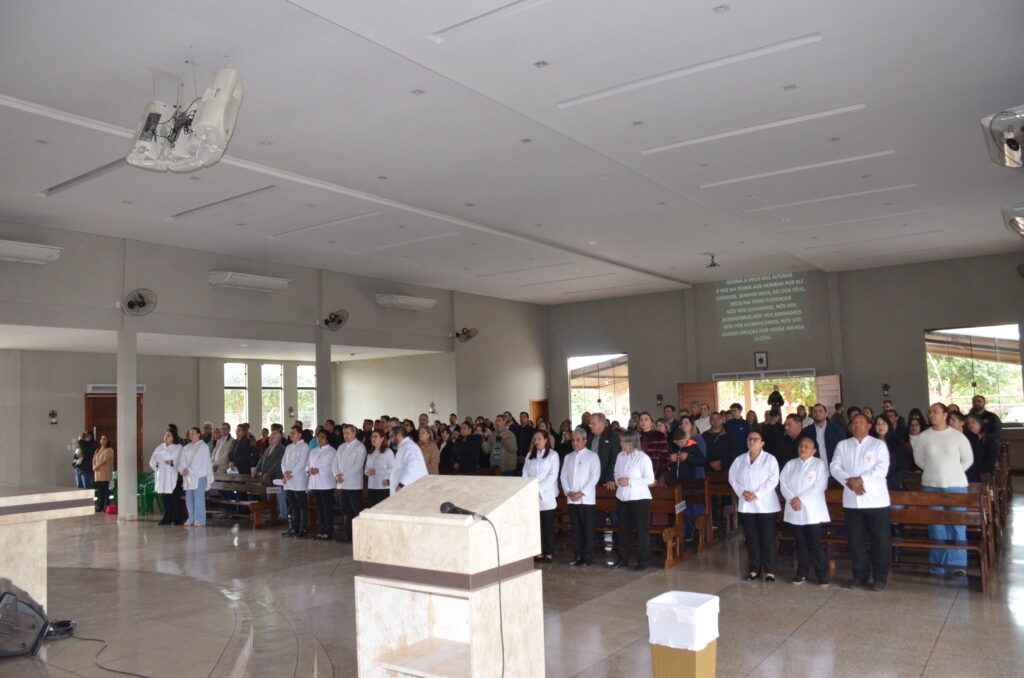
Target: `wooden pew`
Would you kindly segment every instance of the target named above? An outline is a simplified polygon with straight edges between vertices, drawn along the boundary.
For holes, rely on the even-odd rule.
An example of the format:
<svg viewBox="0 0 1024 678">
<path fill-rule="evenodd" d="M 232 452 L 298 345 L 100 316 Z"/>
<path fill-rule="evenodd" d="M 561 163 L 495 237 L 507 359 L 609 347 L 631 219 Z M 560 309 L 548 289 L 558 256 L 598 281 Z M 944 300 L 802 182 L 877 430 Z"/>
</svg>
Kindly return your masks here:
<svg viewBox="0 0 1024 678">
<path fill-rule="evenodd" d="M 711 501 L 716 513 L 721 516 L 726 534 L 738 528 L 738 513 L 736 509 L 735 494 L 728 480 L 728 470 L 714 471 L 707 470 L 707 478 L 712 497 L 719 497 L 718 501 Z M 723 501 L 728 498 L 728 502 Z"/>
<path fill-rule="evenodd" d="M 250 512 L 253 528 L 269 527 L 280 523 L 278 516 L 276 501 L 284 499 L 282 494 L 267 495 L 267 485 L 246 475 L 238 474 L 216 473 L 213 481 L 208 488 L 209 492 L 228 492 L 237 493 L 241 496 L 252 496 L 256 499 L 242 498 L 227 499 L 215 494 L 208 494 L 206 498 L 207 504 L 244 508 Z M 264 509 L 269 511 L 269 523 L 265 520 L 263 514 Z"/>
<path fill-rule="evenodd" d="M 689 558 L 683 547 L 684 543 L 683 518 L 681 514 L 676 512 L 677 507 L 683 500 L 681 487 L 651 487 L 652 499 L 650 507 L 650 515 L 662 514 L 671 516 L 669 526 L 648 525 L 648 532 L 661 538 L 665 553 L 665 569 L 669 568 Z M 604 512 L 616 513 L 617 509 L 617 501 L 614 490 L 608 490 L 598 485 L 596 489 L 595 511 Z M 596 529 L 598 533 L 617 532 L 618 528 L 612 525 L 597 525 Z"/>
<path fill-rule="evenodd" d="M 680 515 L 683 522 L 692 522 L 694 526 L 694 532 L 697 542 L 697 553 L 701 552 L 706 547 L 715 543 L 712 527 L 712 495 L 709 478 L 689 480 L 665 479 L 669 487 L 678 487 L 682 494 L 682 500 L 686 502 L 688 508 L 692 506 L 704 506 L 704 516 L 698 516 Z"/>
</svg>

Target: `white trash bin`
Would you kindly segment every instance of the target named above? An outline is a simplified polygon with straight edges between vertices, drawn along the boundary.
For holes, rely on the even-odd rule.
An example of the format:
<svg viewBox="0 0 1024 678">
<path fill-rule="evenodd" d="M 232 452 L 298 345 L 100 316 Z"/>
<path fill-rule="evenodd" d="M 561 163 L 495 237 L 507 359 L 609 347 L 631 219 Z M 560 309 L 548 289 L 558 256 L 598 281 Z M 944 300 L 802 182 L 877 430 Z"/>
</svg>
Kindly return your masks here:
<svg viewBox="0 0 1024 678">
<path fill-rule="evenodd" d="M 713 595 L 680 591 L 669 591 L 649 600 L 647 605 L 653 673 L 654 678 L 713 678 L 716 674 L 716 653 L 718 633 L 719 598 Z"/>
</svg>

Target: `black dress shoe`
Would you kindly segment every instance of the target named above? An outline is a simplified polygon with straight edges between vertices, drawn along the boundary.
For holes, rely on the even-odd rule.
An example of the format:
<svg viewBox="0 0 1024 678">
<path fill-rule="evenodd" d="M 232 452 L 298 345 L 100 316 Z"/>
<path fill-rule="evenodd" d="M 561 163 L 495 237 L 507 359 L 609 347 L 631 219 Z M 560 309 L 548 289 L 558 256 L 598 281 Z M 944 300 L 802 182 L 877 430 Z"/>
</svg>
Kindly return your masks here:
<svg viewBox="0 0 1024 678">
<path fill-rule="evenodd" d="M 793 585 L 801 585 L 807 581 L 807 576 L 797 575 L 790 580 Z"/>
<path fill-rule="evenodd" d="M 619 560 L 609 566 L 612 569 L 619 569 L 623 568 L 628 567 L 628 561 L 623 560 Z"/>
<path fill-rule="evenodd" d="M 758 573 L 748 572 L 743 578 L 744 581 L 754 581 L 760 578 L 760 576 Z"/>
<path fill-rule="evenodd" d="M 848 589 L 866 589 L 870 588 L 870 587 L 867 581 L 855 580 L 848 585 Z"/>
<path fill-rule="evenodd" d="M 281 533 L 281 536 L 288 537 L 292 537 L 296 535 L 298 533 L 293 530 L 289 530 Z"/>
<path fill-rule="evenodd" d="M 308 535 L 308 531 L 303 530 L 299 532 L 292 535 L 295 538 L 306 538 Z"/>
<path fill-rule="evenodd" d="M 533 558 L 534 563 L 540 563 L 545 561 L 545 557 L 538 555 Z"/>
<path fill-rule="evenodd" d="M 638 564 L 634 569 L 635 571 L 640 572 L 647 570 L 649 566 L 645 564 Z"/>
<path fill-rule="evenodd" d="M 575 559 L 569 562 L 568 564 L 573 567 L 577 567 L 583 565 L 584 563 L 583 559 L 581 558 L 575 558 Z"/>
<path fill-rule="evenodd" d="M 590 567 L 592 566 L 592 562 L 590 561 L 585 561 L 581 562 L 581 564 L 582 567 Z"/>
<path fill-rule="evenodd" d="M 885 590 L 887 585 L 887 581 L 875 581 L 872 587 L 872 591 L 876 592 L 880 592 Z"/>
<path fill-rule="evenodd" d="M 765 577 L 765 582 L 768 583 L 773 583 L 777 580 L 774 574 L 766 574 Z"/>
</svg>

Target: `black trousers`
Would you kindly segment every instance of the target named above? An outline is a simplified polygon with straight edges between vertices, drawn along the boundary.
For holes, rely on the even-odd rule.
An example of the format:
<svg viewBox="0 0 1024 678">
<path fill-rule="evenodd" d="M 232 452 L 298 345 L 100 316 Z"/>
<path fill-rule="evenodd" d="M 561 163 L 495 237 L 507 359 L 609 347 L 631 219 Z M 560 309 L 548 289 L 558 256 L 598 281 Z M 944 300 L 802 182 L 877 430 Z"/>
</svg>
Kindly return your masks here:
<svg viewBox="0 0 1024 678">
<path fill-rule="evenodd" d="M 890 506 L 880 508 L 844 509 L 854 579 L 859 582 L 868 582 L 870 573 L 875 582 L 885 583 L 891 566 Z M 870 551 L 870 571 L 869 568 L 867 546 L 866 542 L 869 537 L 871 542 Z"/>
<path fill-rule="evenodd" d="M 96 491 L 97 499 L 96 512 L 103 512 L 109 503 L 108 499 L 109 495 L 109 481 L 94 481 L 94 488 Z"/>
<path fill-rule="evenodd" d="M 554 555 L 555 519 L 555 509 L 543 510 L 539 511 L 540 519 L 541 555 Z"/>
<path fill-rule="evenodd" d="M 575 557 L 588 563 L 592 563 L 595 538 L 595 505 L 569 504 L 568 508 L 574 553 Z"/>
<path fill-rule="evenodd" d="M 645 566 L 649 565 L 651 553 L 650 537 L 649 532 L 649 511 L 651 500 L 617 501 L 618 528 L 617 541 L 620 561 L 629 561 L 630 532 L 635 529 L 637 534 L 638 552 L 638 565 Z"/>
<path fill-rule="evenodd" d="M 390 495 L 390 489 L 369 489 L 369 498 L 371 507 L 387 499 Z"/>
<path fill-rule="evenodd" d="M 307 492 L 303 491 L 286 490 L 286 498 L 290 513 L 290 527 L 292 531 L 299 532 L 307 532 L 309 524 Z"/>
<path fill-rule="evenodd" d="M 829 576 L 828 568 L 824 547 L 821 540 L 822 524 L 795 525 L 789 524 L 794 536 L 795 548 L 797 561 L 796 576 L 807 577 L 809 572 L 809 565 L 813 564 L 815 575 L 820 583 L 828 582 Z"/>
<path fill-rule="evenodd" d="M 346 490 L 344 489 L 339 491 L 343 516 L 342 533 L 342 538 L 347 541 L 352 539 L 352 519 L 358 516 L 362 508 L 362 490 Z"/>
<path fill-rule="evenodd" d="M 776 513 L 747 513 L 741 512 L 738 517 L 743 531 L 748 553 L 748 571 L 760 574 L 763 566 L 764 574 L 775 574 L 777 561 L 776 536 Z"/>
<path fill-rule="evenodd" d="M 317 510 L 319 534 L 323 534 L 329 536 L 333 536 L 334 524 L 334 491 L 330 489 L 320 489 L 316 490 L 311 490 Z"/>
</svg>

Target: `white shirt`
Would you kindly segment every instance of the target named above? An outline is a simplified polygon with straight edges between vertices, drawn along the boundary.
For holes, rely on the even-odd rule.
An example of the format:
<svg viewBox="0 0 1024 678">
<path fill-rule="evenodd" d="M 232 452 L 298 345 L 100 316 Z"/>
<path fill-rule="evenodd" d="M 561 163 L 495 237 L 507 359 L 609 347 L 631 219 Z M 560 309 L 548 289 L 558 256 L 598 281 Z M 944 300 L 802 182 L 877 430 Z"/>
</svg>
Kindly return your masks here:
<svg viewBox="0 0 1024 678">
<path fill-rule="evenodd" d="M 177 482 L 178 474 L 177 464 L 182 451 L 182 446 L 175 444 L 169 445 L 162 443 L 153 451 L 149 464 L 154 471 L 155 487 L 155 492 L 159 494 L 168 494 L 173 493 Z"/>
<path fill-rule="evenodd" d="M 290 480 L 286 480 L 284 486 L 285 490 L 302 491 L 307 491 L 308 476 L 306 471 L 309 454 L 308 444 L 301 440 L 299 442 L 288 445 L 282 459 L 282 475 L 287 471 L 291 471 L 293 475 Z"/>
<path fill-rule="evenodd" d="M 351 442 L 343 443 L 338 448 L 333 467 L 333 476 L 342 475 L 344 480 L 337 486 L 342 490 L 362 490 L 363 486 L 366 457 L 366 447 L 359 441 L 355 439 Z"/>
<path fill-rule="evenodd" d="M 771 454 L 763 450 L 754 462 L 750 462 L 749 452 L 745 452 L 735 459 L 729 469 L 729 482 L 738 497 L 738 511 L 742 513 L 777 513 L 780 509 L 778 498 L 775 490 L 779 483 L 779 469 L 777 459 Z M 753 492 L 756 496 L 755 501 L 748 501 L 741 496 L 744 491 Z"/>
<path fill-rule="evenodd" d="M 382 451 L 374 450 L 367 455 L 365 467 L 366 471 L 374 469 L 374 475 L 368 475 L 368 489 L 375 490 L 387 489 L 390 477 L 395 461 L 395 456 L 393 452 L 385 446 Z"/>
<path fill-rule="evenodd" d="M 178 460 L 178 469 L 183 477 L 183 490 L 198 490 L 200 478 L 213 476 L 212 466 L 209 448 L 204 441 L 200 440 L 193 443 L 189 443 L 184 446 Z M 188 475 L 183 474 L 187 469 Z"/>
<path fill-rule="evenodd" d="M 333 469 L 337 450 L 329 444 L 309 450 L 305 469 L 307 473 L 314 468 L 318 469 L 318 474 L 309 474 L 307 484 L 308 490 L 334 490 L 336 485 Z"/>
<path fill-rule="evenodd" d="M 784 521 L 794 525 L 809 525 L 823 523 L 830 521 L 825 494 L 830 477 L 828 468 L 824 460 L 816 455 L 805 460 L 798 458 L 788 461 L 780 474 L 780 490 L 786 501 L 784 512 Z M 799 511 L 794 510 L 789 502 L 794 498 L 799 498 L 803 508 Z"/>
<path fill-rule="evenodd" d="M 554 450 L 547 450 L 547 456 L 543 457 L 545 451 L 538 451 L 535 458 L 526 457 L 523 468 L 522 476 L 536 478 L 538 482 L 538 489 L 540 497 L 539 510 L 544 511 L 555 509 L 558 492 L 559 456 Z"/>
<path fill-rule="evenodd" d="M 695 420 L 694 423 L 698 433 L 702 434 L 706 431 L 709 430 L 711 425 L 709 417 L 702 417 Z"/>
<path fill-rule="evenodd" d="M 595 489 L 600 476 L 600 460 L 597 454 L 588 448 L 584 448 L 566 455 L 562 468 L 560 479 L 562 488 L 567 497 L 569 504 L 592 505 L 596 504 L 596 494 Z M 583 495 L 580 500 L 572 500 L 568 494 L 581 491 Z"/>
<path fill-rule="evenodd" d="M 827 455 L 826 438 L 825 434 L 827 427 L 827 421 L 820 426 L 814 423 L 814 429 L 819 450 L 820 456 L 826 459 Z"/>
<path fill-rule="evenodd" d="M 917 436 L 912 442 L 914 462 L 922 469 L 921 483 L 925 486 L 944 488 L 967 487 L 968 483 L 965 471 L 974 463 L 973 454 L 968 439 L 961 433 L 950 427 L 943 430 L 927 429 Z"/>
<path fill-rule="evenodd" d="M 391 472 L 389 485 L 391 494 L 394 495 L 398 490 L 400 485 L 407 487 L 417 480 L 428 475 L 428 470 L 421 449 L 411 438 L 405 437 L 399 445 L 395 455 L 395 462 Z"/>
<path fill-rule="evenodd" d="M 886 480 L 889 464 L 889 454 L 887 446 L 882 440 L 867 435 L 859 444 L 854 436 L 839 442 L 835 450 L 830 468 L 833 477 L 844 486 L 843 499 L 844 508 L 860 509 L 865 508 L 880 508 L 890 506 L 890 500 Z M 865 493 L 859 496 L 846 486 L 848 478 L 860 476 L 863 480 Z"/>
<path fill-rule="evenodd" d="M 616 498 L 620 501 L 648 500 L 652 498 L 650 487 L 655 481 L 653 466 L 650 456 L 640 450 L 635 450 L 631 453 L 623 451 L 618 454 L 614 465 L 613 478 L 616 482 Z M 618 484 L 620 478 L 627 478 L 630 482 L 625 487 Z"/>
</svg>

